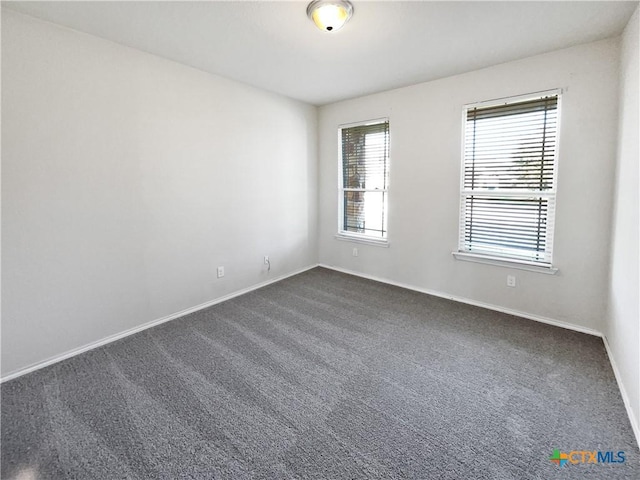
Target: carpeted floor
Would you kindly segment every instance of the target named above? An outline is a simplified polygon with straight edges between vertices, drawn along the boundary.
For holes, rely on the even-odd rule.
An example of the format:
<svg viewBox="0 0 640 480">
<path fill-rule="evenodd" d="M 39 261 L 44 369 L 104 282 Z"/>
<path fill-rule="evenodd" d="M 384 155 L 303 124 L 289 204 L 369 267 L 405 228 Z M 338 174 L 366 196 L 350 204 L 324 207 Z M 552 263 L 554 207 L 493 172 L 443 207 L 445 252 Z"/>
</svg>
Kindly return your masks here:
<svg viewBox="0 0 640 480">
<path fill-rule="evenodd" d="M 19 378 L 2 385 L 2 479 L 170 479 L 185 478 L 212 479 L 640 479 L 640 455 L 603 344 L 598 338 L 318 268 Z M 625 463 L 556 465 L 549 460 L 554 451 L 624 451 Z"/>
</svg>

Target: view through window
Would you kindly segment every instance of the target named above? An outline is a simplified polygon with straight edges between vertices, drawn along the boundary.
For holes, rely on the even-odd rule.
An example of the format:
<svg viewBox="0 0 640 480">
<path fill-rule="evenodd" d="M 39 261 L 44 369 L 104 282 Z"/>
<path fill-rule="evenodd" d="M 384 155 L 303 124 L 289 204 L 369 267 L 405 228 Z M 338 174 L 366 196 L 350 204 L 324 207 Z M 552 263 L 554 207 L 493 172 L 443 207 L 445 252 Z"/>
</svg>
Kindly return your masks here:
<svg viewBox="0 0 640 480">
<path fill-rule="evenodd" d="M 389 163 L 389 122 L 385 120 L 340 128 L 341 146 L 341 174 L 340 232 L 360 236 L 387 239 L 387 218 Z"/>
<path fill-rule="evenodd" d="M 466 107 L 461 196 L 459 251 L 481 255 L 499 257 L 551 266 L 556 194 L 557 139 L 559 104 L 558 91 L 540 96 L 515 99 Z"/>
</svg>

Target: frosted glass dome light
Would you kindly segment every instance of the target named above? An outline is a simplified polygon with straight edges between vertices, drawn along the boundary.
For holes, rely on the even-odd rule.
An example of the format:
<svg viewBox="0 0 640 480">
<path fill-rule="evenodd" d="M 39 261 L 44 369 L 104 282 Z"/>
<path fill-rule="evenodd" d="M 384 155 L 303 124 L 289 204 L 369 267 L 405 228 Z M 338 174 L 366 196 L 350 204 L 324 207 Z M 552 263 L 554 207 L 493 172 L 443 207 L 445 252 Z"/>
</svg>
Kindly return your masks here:
<svg viewBox="0 0 640 480">
<path fill-rule="evenodd" d="M 328 32 L 337 31 L 349 20 L 353 12 L 353 6 L 349 1 L 343 0 L 314 0 L 307 6 L 307 15 L 316 25 L 319 29 Z"/>
</svg>

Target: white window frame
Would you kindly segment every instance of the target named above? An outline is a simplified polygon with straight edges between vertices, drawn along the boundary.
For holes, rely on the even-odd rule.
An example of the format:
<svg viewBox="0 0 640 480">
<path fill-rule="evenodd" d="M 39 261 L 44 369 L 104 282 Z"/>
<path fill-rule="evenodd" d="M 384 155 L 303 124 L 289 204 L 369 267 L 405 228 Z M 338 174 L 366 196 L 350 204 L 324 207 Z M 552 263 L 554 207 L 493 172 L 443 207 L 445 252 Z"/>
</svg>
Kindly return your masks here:
<svg viewBox="0 0 640 480">
<path fill-rule="evenodd" d="M 458 245 L 458 250 L 453 252 L 454 257 L 461 260 L 550 274 L 555 274 L 558 270 L 552 263 L 555 225 L 555 207 L 557 195 L 558 171 L 561 122 L 562 106 L 562 89 L 553 89 L 544 91 L 480 102 L 465 105 L 462 110 L 462 130 L 461 153 L 459 226 Z M 472 191 L 465 189 L 465 158 L 467 111 L 473 108 L 505 105 L 540 98 L 545 96 L 557 96 L 557 111 L 556 144 L 554 155 L 553 178 L 552 189 L 543 192 L 531 191 L 534 195 L 551 199 L 547 227 L 547 241 L 550 245 L 550 256 L 548 261 L 530 261 L 505 255 L 493 255 L 479 251 L 471 252 L 464 248 L 465 200 L 465 195 L 469 195 Z M 513 193 L 507 190 L 500 193 L 501 196 L 525 196 L 525 192 Z"/>
<path fill-rule="evenodd" d="M 342 130 L 348 128 L 386 123 L 390 124 L 388 117 L 384 117 L 375 119 L 347 124 L 342 124 L 338 126 L 338 216 L 338 227 L 335 239 L 368 244 L 385 247 L 389 247 L 388 210 L 391 153 L 391 134 L 389 125 L 389 149 L 387 157 L 387 184 L 386 189 L 377 189 L 370 191 L 384 192 L 387 200 L 387 208 L 385 214 L 387 222 L 387 226 L 385 231 L 386 235 L 384 238 L 344 230 L 344 195 L 345 189 L 343 175 L 343 159 Z M 365 188 L 361 191 L 367 191 Z"/>
</svg>

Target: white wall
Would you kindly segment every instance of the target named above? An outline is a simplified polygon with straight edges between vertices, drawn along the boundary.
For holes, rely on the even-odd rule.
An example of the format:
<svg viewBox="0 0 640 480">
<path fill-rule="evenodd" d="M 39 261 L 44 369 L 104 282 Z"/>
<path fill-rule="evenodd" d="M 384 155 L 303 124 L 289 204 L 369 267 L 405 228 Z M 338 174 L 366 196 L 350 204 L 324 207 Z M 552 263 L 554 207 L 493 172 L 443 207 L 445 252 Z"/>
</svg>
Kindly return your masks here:
<svg viewBox="0 0 640 480">
<path fill-rule="evenodd" d="M 424 289 L 601 331 L 606 310 L 610 218 L 617 131 L 618 40 L 613 39 L 566 49 L 452 77 L 321 107 L 319 118 L 320 189 L 319 194 L 319 257 L 321 263 Z M 556 276 L 455 260 L 450 253 L 457 249 L 462 125 L 462 107 L 468 103 L 563 87 L 554 263 L 560 269 Z M 337 229 L 338 125 L 389 116 L 391 137 L 391 162 L 389 196 L 389 248 L 359 244 L 359 257 L 350 256 L 355 244 L 334 239 Z M 506 287 L 506 274 L 515 274 L 518 284 L 516 288 Z M 417 61 L 429 61 L 417 55 Z"/>
<path fill-rule="evenodd" d="M 274 95 L 103 40 L 2 9 L 2 164 L 3 270 L 2 375 L 7 374 L 103 338 L 297 270 L 317 262 L 317 108 Z M 218 281 L 214 271 L 218 265 L 226 266 L 226 276 Z M 271 255 L 272 269 L 268 274 L 262 260 L 265 254 Z"/>
<path fill-rule="evenodd" d="M 609 344 L 613 362 L 617 367 L 623 387 L 627 394 L 635 422 L 636 436 L 640 431 L 640 284 L 639 279 L 640 263 L 640 234 L 640 198 L 638 192 L 640 184 L 639 157 L 640 130 L 639 115 L 640 103 L 639 99 L 640 81 L 639 70 L 640 44 L 639 13 L 637 9 L 625 30 L 622 39 L 620 70 L 620 101 L 616 183 L 611 246 L 611 266 L 609 292 L 610 301 L 605 332 Z"/>
</svg>

